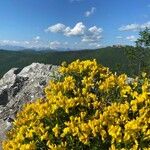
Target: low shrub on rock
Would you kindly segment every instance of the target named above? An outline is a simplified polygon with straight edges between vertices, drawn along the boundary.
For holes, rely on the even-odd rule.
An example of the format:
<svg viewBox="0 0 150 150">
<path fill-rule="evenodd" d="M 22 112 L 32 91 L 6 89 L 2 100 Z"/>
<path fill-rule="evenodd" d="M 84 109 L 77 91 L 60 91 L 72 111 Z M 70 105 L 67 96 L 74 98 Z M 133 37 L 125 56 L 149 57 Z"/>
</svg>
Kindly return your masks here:
<svg viewBox="0 0 150 150">
<path fill-rule="evenodd" d="M 98 64 L 95 60 L 91 61 L 90 60 L 82 61 L 77 60 L 68 65 L 64 63 L 59 69 L 61 76 L 51 81 L 45 89 L 45 98 L 39 99 L 34 103 L 26 104 L 23 108 L 21 112 L 19 112 L 13 124 L 13 128 L 9 131 L 7 140 L 3 142 L 3 149 L 7 150 L 11 149 L 16 150 L 44 150 L 48 149 L 55 150 L 112 150 L 118 149 L 125 150 L 131 149 L 136 150 L 142 149 L 147 150 L 150 148 L 150 92 L 150 87 L 149 79 L 144 75 L 141 77 L 135 79 L 131 82 L 128 82 L 128 78 L 125 74 L 119 75 L 113 74 L 109 69 Z"/>
</svg>

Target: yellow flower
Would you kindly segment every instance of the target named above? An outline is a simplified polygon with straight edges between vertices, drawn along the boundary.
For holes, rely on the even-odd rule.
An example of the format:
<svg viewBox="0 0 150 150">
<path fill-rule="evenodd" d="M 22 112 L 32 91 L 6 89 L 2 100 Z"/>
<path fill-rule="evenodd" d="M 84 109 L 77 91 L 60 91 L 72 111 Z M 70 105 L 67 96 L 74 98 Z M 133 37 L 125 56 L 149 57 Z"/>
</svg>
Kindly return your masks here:
<svg viewBox="0 0 150 150">
<path fill-rule="evenodd" d="M 109 128 L 108 133 L 109 131 L 109 135 L 111 135 L 114 141 L 120 141 L 121 143 L 120 139 L 121 140 L 120 138 L 121 134 L 121 127 L 119 126 L 115 126 L 111 125 Z"/>
<path fill-rule="evenodd" d="M 114 144 L 112 144 L 110 150 L 116 150 L 116 148 Z"/>
<path fill-rule="evenodd" d="M 57 123 L 56 125 L 52 130 L 54 133 L 57 138 L 59 134 L 59 127 Z"/>
<path fill-rule="evenodd" d="M 88 135 L 83 133 L 83 134 L 79 136 L 79 139 L 82 143 L 87 144 L 88 144 L 89 137 L 88 136 Z"/>
<path fill-rule="evenodd" d="M 68 127 L 67 127 L 63 129 L 63 134 L 62 132 L 61 137 L 63 137 L 67 134 L 71 132 L 70 128 Z"/>
<path fill-rule="evenodd" d="M 39 99 L 32 103 L 26 104 L 18 114 L 13 124 L 12 130 L 8 132 L 7 139 L 2 144 L 4 150 L 14 149 L 15 150 L 20 149 L 24 150 L 31 149 L 45 149 L 45 145 L 49 149 L 56 150 L 77 149 L 81 149 L 86 145 L 87 149 L 90 149 L 91 144 L 96 148 L 98 142 L 102 147 L 101 143 L 108 146 L 110 142 L 111 146 L 107 148 L 111 150 L 142 149 L 147 150 L 149 149 L 150 135 L 150 131 L 149 127 L 150 123 L 150 83 L 150 79 L 144 77 L 141 79 L 137 78 L 133 80 L 133 83 L 127 83 L 127 75 L 123 74 L 118 76 L 109 71 L 109 69 L 101 65 L 97 64 L 96 60 L 89 60 L 83 61 L 77 60 L 68 65 L 64 64 L 60 69 L 60 78 L 58 79 L 51 80 L 45 89 L 45 95 L 43 99 Z M 94 139 L 95 142 L 91 143 L 91 139 Z M 77 141 L 74 144 L 73 141 Z"/>
</svg>

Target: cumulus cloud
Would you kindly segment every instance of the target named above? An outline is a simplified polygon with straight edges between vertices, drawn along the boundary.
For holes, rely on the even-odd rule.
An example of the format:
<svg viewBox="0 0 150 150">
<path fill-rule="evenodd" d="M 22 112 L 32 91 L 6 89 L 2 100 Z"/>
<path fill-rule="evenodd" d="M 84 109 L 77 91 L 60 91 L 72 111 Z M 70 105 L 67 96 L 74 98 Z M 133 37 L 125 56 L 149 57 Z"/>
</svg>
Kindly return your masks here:
<svg viewBox="0 0 150 150">
<path fill-rule="evenodd" d="M 133 35 L 129 36 L 127 36 L 126 39 L 132 42 L 134 42 L 138 39 Z"/>
<path fill-rule="evenodd" d="M 94 42 L 98 41 L 102 38 L 101 34 L 103 30 L 101 29 L 103 28 L 99 28 L 95 26 L 94 26 L 90 28 L 89 28 L 85 34 L 82 38 L 82 41 L 85 42 Z"/>
<path fill-rule="evenodd" d="M 86 29 L 85 25 L 81 22 L 77 23 L 72 29 L 70 27 L 66 27 L 64 34 L 67 36 L 79 36 L 84 34 Z"/>
<path fill-rule="evenodd" d="M 47 28 L 46 31 L 48 32 L 61 33 L 66 36 L 71 37 L 69 36 L 74 36 L 81 37 L 81 41 L 84 42 L 94 42 L 100 40 L 102 36 L 101 35 L 101 34 L 103 30 L 102 28 L 98 28 L 97 26 L 93 26 L 89 28 L 86 27 L 82 22 L 78 22 L 72 29 L 70 26 L 66 26 L 63 24 L 59 24 L 61 23 L 54 25 L 53 25 Z"/>
<path fill-rule="evenodd" d="M 62 31 L 63 33 L 66 28 L 67 27 L 63 24 L 59 23 L 54 25 L 53 25 L 49 27 L 44 31 L 48 32 L 52 32 L 56 33 L 60 32 L 61 33 Z"/>
<path fill-rule="evenodd" d="M 130 24 L 123 26 L 122 25 L 119 29 L 119 31 L 137 31 L 141 29 L 145 29 L 146 27 L 150 28 L 150 21 L 147 22 L 142 24 L 137 24 L 133 23 L 135 24 Z"/>
<path fill-rule="evenodd" d="M 95 9 L 97 8 L 93 7 L 91 9 L 85 12 L 85 17 L 89 17 L 90 15 L 95 14 L 93 13 L 97 10 Z"/>
<path fill-rule="evenodd" d="M 84 34 L 84 31 L 86 27 L 85 26 L 82 22 L 77 23 L 73 28 L 72 28 L 68 26 L 66 26 L 63 24 L 59 23 L 51 26 L 46 29 L 45 31 L 49 32 L 58 33 L 62 33 L 67 36 L 76 36 Z"/>
</svg>

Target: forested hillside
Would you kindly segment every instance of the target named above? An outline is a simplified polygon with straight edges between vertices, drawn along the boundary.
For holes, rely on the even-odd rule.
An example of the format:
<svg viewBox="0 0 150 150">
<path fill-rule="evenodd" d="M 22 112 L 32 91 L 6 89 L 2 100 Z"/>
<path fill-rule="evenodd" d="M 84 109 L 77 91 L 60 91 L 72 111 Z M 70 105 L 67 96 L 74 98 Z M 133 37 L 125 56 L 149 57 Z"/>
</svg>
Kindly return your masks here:
<svg viewBox="0 0 150 150">
<path fill-rule="evenodd" d="M 130 75 L 131 75 L 132 71 L 137 72 L 138 68 L 138 64 L 131 65 L 129 61 L 126 53 L 128 49 L 136 50 L 136 47 L 127 46 L 125 47 L 108 47 L 94 50 L 90 50 L 70 51 L 31 51 L 27 50 L 21 51 L 12 51 L 0 50 L 0 77 L 10 69 L 14 67 L 18 67 L 21 68 L 30 64 L 33 62 L 38 62 L 48 64 L 60 65 L 63 61 L 65 61 L 69 63 L 77 59 L 83 60 L 88 59 L 96 59 L 98 63 L 100 63 L 105 66 L 109 67 L 112 71 L 116 71 L 119 73 L 126 73 Z M 146 61 L 148 65 L 149 63 L 148 55 L 144 58 Z M 147 52 L 148 53 L 148 49 Z"/>
<path fill-rule="evenodd" d="M 95 59 L 100 63 L 111 68 L 112 70 L 116 70 L 120 69 L 120 71 L 127 71 L 127 59 L 124 53 L 124 49 L 122 48 L 116 48 L 109 47 L 105 48 L 94 50 L 71 51 L 39 51 L 41 52 L 33 51 L 19 51 L 13 52 L 15 51 L 10 51 L 0 50 L 0 77 L 10 69 L 13 67 L 19 67 L 21 68 L 32 63 L 33 62 L 37 62 L 49 64 L 59 65 L 64 61 L 70 62 L 77 59 L 85 60 L 86 59 Z"/>
</svg>

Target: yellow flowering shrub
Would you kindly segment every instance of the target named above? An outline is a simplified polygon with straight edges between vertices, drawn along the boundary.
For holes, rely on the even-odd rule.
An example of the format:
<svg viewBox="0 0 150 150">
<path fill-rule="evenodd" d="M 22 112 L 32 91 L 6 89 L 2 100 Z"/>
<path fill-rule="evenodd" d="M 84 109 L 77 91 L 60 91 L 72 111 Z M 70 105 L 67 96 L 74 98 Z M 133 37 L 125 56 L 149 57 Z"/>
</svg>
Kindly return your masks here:
<svg viewBox="0 0 150 150">
<path fill-rule="evenodd" d="M 3 149 L 7 150 L 11 149 L 16 150 L 44 150 L 48 149 L 53 150 L 124 150 L 150 150 L 150 83 L 148 78 L 142 76 L 130 82 L 125 74 L 119 75 L 113 74 L 109 69 L 98 64 L 95 60 L 91 61 L 90 60 L 82 61 L 77 60 L 68 65 L 64 63 L 59 69 L 61 75 L 60 77 L 49 82 L 48 86 L 45 89 L 45 98 L 39 99 L 33 103 L 27 104 L 23 107 L 22 111 L 17 114 L 17 117 L 13 124 L 13 129 L 9 131 L 7 140 L 3 142 Z"/>
</svg>

